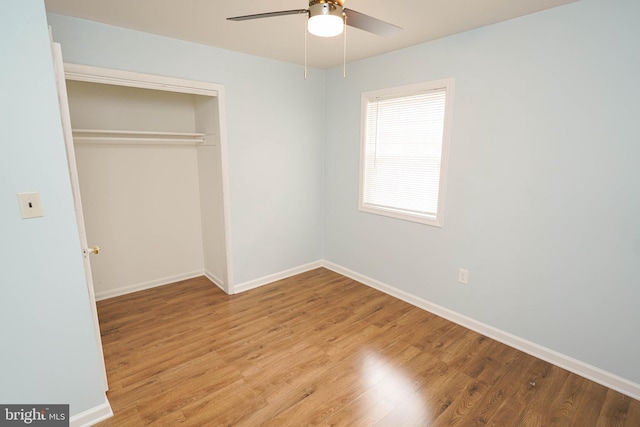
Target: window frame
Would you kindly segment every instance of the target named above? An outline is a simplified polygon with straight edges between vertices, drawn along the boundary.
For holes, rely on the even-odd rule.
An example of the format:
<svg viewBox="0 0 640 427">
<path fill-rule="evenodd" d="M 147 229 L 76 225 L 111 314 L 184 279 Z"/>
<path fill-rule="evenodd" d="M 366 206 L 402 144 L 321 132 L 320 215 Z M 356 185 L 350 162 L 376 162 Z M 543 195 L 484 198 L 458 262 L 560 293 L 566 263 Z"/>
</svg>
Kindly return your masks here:
<svg viewBox="0 0 640 427">
<path fill-rule="evenodd" d="M 364 92 L 361 99 L 361 118 L 359 188 L 359 211 L 415 222 L 437 227 L 444 227 L 444 215 L 446 180 L 447 173 L 451 130 L 452 124 L 452 109 L 454 86 L 454 78 L 436 80 Z M 364 189 L 365 183 L 367 112 L 369 103 L 378 99 L 400 98 L 439 89 L 445 89 L 445 106 L 439 180 L 437 213 L 433 214 L 421 214 L 405 210 L 368 204 L 364 202 Z"/>
</svg>

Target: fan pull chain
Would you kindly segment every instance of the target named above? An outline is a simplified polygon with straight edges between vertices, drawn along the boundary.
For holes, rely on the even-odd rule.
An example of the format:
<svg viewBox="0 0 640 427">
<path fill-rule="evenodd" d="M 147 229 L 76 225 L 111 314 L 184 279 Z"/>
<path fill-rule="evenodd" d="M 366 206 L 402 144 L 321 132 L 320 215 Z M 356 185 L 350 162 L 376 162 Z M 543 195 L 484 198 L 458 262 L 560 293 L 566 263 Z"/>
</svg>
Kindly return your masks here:
<svg viewBox="0 0 640 427">
<path fill-rule="evenodd" d="M 308 77 L 307 64 L 307 26 L 308 16 L 306 15 L 305 14 L 306 18 L 304 21 L 304 78 L 306 81 Z"/>
<path fill-rule="evenodd" d="M 344 41 L 343 52 L 343 78 L 346 78 L 346 60 L 347 40 L 347 15 L 345 14 L 343 15 L 344 23 L 344 28 L 343 33 L 344 31 L 344 38 L 343 36 Z"/>
</svg>

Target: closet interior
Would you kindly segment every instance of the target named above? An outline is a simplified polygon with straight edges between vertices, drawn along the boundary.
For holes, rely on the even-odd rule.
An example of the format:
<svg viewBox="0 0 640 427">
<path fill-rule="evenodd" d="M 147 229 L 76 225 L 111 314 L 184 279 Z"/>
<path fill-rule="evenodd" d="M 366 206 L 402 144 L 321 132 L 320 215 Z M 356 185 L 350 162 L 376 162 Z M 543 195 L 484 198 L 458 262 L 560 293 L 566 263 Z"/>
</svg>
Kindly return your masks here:
<svg viewBox="0 0 640 427">
<path fill-rule="evenodd" d="M 102 299 L 205 274 L 224 290 L 228 289 L 220 142 L 220 120 L 217 97 L 89 82 L 67 80 L 67 87 L 75 153 L 88 242 L 101 248 L 100 255 L 91 260 L 96 299 Z"/>
</svg>

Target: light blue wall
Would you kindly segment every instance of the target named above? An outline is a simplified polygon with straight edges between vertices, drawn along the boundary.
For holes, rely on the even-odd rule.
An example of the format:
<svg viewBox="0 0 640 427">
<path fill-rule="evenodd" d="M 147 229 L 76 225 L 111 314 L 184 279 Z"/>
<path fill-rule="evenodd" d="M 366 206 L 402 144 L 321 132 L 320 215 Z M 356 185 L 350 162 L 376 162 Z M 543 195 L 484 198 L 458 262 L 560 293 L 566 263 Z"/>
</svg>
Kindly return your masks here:
<svg viewBox="0 0 640 427">
<path fill-rule="evenodd" d="M 330 261 L 480 321 L 640 383 L 640 158 L 640 25 L 640 3 L 636 0 L 583 0 L 573 4 L 347 65 L 348 78 L 344 81 L 338 68 L 327 73 L 327 122 L 335 125 L 327 131 L 325 154 L 326 181 L 324 257 Z M 455 78 L 453 124 L 444 225 L 442 229 L 364 213 L 357 211 L 360 108 L 360 95 L 364 91 L 449 77 Z M 468 268 L 470 285 L 457 285 L 457 269 Z"/>
<path fill-rule="evenodd" d="M 322 117 L 324 101 L 324 71 L 310 69 L 309 80 L 304 80 L 303 68 L 299 66 L 74 18 L 50 14 L 48 20 L 53 29 L 54 40 L 61 43 L 65 62 L 96 66 L 219 83 L 224 85 L 227 98 L 227 116 L 230 175 L 231 214 L 234 281 L 239 284 L 321 259 L 321 207 L 323 122 L 318 116 Z"/>
<path fill-rule="evenodd" d="M 105 403 L 105 397 L 84 272 L 67 166 L 44 6 L 41 0 L 15 0 L 0 2 L 0 161 L 0 402 L 22 404 L 69 404 L 72 415 Z M 16 193 L 40 191 L 45 217 L 21 220 Z"/>
</svg>

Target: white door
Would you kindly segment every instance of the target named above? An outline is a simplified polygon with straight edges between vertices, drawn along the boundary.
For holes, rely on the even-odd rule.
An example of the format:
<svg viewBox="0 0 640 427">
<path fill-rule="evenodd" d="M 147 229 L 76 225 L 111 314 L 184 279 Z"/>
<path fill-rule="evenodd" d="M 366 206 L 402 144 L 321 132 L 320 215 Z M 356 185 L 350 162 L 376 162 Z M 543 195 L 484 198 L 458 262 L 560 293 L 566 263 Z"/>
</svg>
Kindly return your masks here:
<svg viewBox="0 0 640 427">
<path fill-rule="evenodd" d="M 108 385 L 101 338 L 91 270 L 90 258 L 90 254 L 94 253 L 97 254 L 99 250 L 97 247 L 89 248 L 87 244 L 86 232 L 82 207 L 72 132 L 65 77 L 64 68 L 60 44 L 52 42 L 52 49 L 60 108 L 70 177 L 74 201 L 77 222 L 81 246 L 90 305 L 100 361 L 104 379 L 105 391 L 108 391 Z"/>
</svg>

